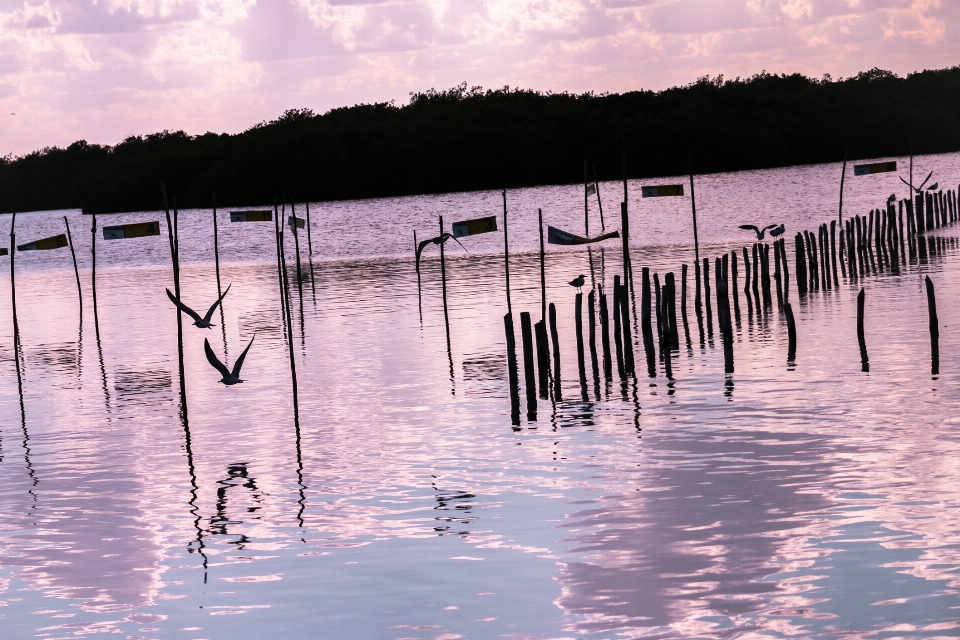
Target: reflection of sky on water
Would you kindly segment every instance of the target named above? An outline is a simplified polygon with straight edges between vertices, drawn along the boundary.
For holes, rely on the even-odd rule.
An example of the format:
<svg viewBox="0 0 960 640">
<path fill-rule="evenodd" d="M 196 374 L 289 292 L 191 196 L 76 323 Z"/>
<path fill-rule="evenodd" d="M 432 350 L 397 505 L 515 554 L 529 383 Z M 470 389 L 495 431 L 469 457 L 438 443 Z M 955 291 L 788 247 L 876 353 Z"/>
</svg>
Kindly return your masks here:
<svg viewBox="0 0 960 640">
<path fill-rule="evenodd" d="M 226 346 L 221 331 L 184 327 L 190 442 L 178 416 L 176 317 L 162 290 L 171 280 L 162 238 L 98 246 L 101 343 L 97 343 L 88 299 L 80 325 L 71 264 L 62 252 L 17 254 L 26 425 L 20 424 L 9 312 L 0 316 L 0 614 L 5 633 L 58 637 L 118 631 L 141 637 L 252 635 L 250 630 L 360 637 L 490 637 L 801 635 L 833 632 L 927 636 L 955 633 L 957 550 L 957 377 L 951 366 L 958 355 L 955 228 L 938 231 L 941 247 L 918 265 L 865 278 L 870 374 L 860 372 L 854 283 L 793 300 L 798 329 L 797 366 L 787 367 L 785 321 L 777 309 L 761 315 L 740 291 L 735 336 L 735 374 L 725 381 L 719 335 L 701 345 L 692 311 L 691 343 L 672 355 L 672 382 L 658 359 L 655 378 L 589 383 L 590 403 L 579 400 L 571 276 L 590 272 L 587 252 L 565 250 L 547 256 L 548 297 L 558 305 L 564 403 L 539 402 L 537 420 L 511 429 L 503 330 L 502 256 L 489 253 L 496 236 L 468 239 L 470 254 L 447 252 L 454 380 L 450 376 L 435 250 L 422 264 L 422 327 L 411 260 L 354 256 L 412 251 L 412 226 L 430 233 L 427 221 L 445 203 L 457 211 L 497 212 L 499 193 L 312 206 L 315 225 L 353 219 L 341 247 L 331 252 L 332 232 L 315 239 L 314 283 L 305 283 L 302 310 L 294 288 L 294 343 L 300 387 L 301 440 L 294 432 L 287 352 L 266 228 L 223 223 Z M 708 195 L 735 200 L 746 182 L 762 201 L 802 193 L 811 205 L 785 218 L 790 232 L 804 219 L 829 220 L 834 195 L 808 194 L 823 166 L 703 178 L 703 256 L 736 247 Z M 210 212 L 186 212 L 182 215 L 183 297 L 193 307 L 208 305 L 217 290 L 204 244 Z M 528 211 L 511 218 L 513 306 L 539 319 L 539 272 Z M 635 265 L 678 272 L 687 216 L 653 218 L 663 246 L 647 246 L 643 214 L 653 204 L 637 200 Z M 510 194 L 511 201 L 549 203 L 572 232 L 582 228 L 582 203 L 573 187 L 551 187 Z M 256 333 L 240 387 L 225 388 L 203 357 L 203 337 L 230 362 Z M 938 293 L 942 376 L 931 379 L 923 275 L 930 274 Z M 609 288 L 621 262 L 614 247 L 593 250 L 594 276 Z M 19 216 L 17 240 L 42 235 L 60 219 L 51 213 Z M 372 237 L 357 213 L 394 207 L 402 238 L 385 222 Z M 850 206 L 880 205 L 889 193 L 881 183 L 873 203 L 851 179 Z M 921 158 L 946 176 L 960 156 Z M 87 253 L 80 251 L 81 277 L 88 297 Z M 646 372 L 643 348 L 636 346 L 637 370 Z M 9 278 L 1 278 L 0 299 L 9 300 Z M 616 186 L 604 185 L 608 215 Z"/>
</svg>

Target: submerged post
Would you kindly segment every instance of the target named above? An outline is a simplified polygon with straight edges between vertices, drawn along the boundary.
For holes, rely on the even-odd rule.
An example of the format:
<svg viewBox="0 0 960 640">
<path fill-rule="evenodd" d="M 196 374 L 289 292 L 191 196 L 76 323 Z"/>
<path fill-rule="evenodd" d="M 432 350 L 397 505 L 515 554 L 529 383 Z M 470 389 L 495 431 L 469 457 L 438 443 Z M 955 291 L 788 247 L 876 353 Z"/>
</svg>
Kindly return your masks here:
<svg viewBox="0 0 960 640">
<path fill-rule="evenodd" d="M 511 402 L 511 421 L 513 425 L 519 426 L 519 383 L 517 369 L 516 349 L 514 328 L 512 315 L 509 311 L 504 317 L 504 324 L 507 352 L 509 391 Z"/>
<path fill-rule="evenodd" d="M 929 324 L 929 328 L 931 343 L 931 373 L 935 376 L 939 374 L 939 332 L 937 311 L 933 284 L 929 276 L 925 276 L 925 282 L 927 297 Z"/>
<path fill-rule="evenodd" d="M 861 355 L 862 371 L 869 372 L 869 361 L 865 342 L 864 327 L 864 317 L 865 295 L 864 289 L 861 287 L 857 300 L 857 330 L 859 346 Z"/>
<path fill-rule="evenodd" d="M 612 376 L 612 366 L 609 331 L 609 313 L 607 300 L 607 296 L 601 289 L 599 305 L 599 314 L 601 326 L 601 341 L 603 356 L 604 375 L 607 380 L 610 380 Z"/>
<path fill-rule="evenodd" d="M 526 393 L 528 416 L 528 420 L 536 420 L 537 400 L 536 377 L 534 367 L 533 339 L 532 332 L 531 318 L 529 312 L 521 312 L 521 328 L 523 351 Z"/>
<path fill-rule="evenodd" d="M 538 376 L 539 396 L 545 399 L 549 397 L 549 355 L 547 329 L 545 320 L 541 320 L 534 325 L 537 351 Z"/>
<path fill-rule="evenodd" d="M 791 304 L 788 302 L 784 304 L 784 311 L 786 319 L 788 331 L 788 364 L 794 363 L 796 355 L 796 329 L 794 316 Z"/>
<path fill-rule="evenodd" d="M 575 322 L 577 346 L 578 370 L 582 394 L 582 398 L 584 402 L 588 402 L 585 367 L 585 358 L 583 334 L 582 319 L 582 292 L 575 294 Z"/>
<path fill-rule="evenodd" d="M 560 361 L 559 344 L 556 316 L 556 309 L 554 303 L 549 303 L 549 318 L 553 355 L 554 397 L 556 401 L 562 401 L 562 391 Z"/>
</svg>

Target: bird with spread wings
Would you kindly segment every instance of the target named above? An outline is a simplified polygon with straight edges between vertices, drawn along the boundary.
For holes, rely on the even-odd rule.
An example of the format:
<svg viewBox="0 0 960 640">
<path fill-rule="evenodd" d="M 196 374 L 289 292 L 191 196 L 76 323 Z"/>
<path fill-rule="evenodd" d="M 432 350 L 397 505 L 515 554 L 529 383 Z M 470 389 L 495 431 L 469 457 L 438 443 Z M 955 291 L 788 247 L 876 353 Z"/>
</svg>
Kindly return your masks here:
<svg viewBox="0 0 960 640">
<path fill-rule="evenodd" d="M 421 241 L 417 246 L 416 255 L 416 268 L 419 273 L 419 265 L 422 252 L 426 247 L 427 245 L 432 244 L 439 245 L 446 242 L 447 240 L 452 239 L 466 251 L 465 248 L 459 240 L 450 233 L 446 232 L 439 236 Z"/>
</svg>

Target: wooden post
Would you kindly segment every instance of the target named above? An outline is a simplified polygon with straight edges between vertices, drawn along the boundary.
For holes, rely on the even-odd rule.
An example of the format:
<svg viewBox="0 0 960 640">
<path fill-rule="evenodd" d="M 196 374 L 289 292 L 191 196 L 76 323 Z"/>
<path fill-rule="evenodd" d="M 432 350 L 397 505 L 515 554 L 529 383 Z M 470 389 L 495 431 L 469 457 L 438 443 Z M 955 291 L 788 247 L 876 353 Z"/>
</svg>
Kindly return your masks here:
<svg viewBox="0 0 960 640">
<path fill-rule="evenodd" d="M 670 346 L 674 349 L 679 349 L 679 338 L 677 325 L 676 306 L 676 286 L 674 272 L 668 272 L 665 276 L 667 299 L 666 309 L 667 315 L 667 323 L 669 327 Z"/>
<path fill-rule="evenodd" d="M 559 342 L 556 319 L 556 311 L 554 303 L 549 303 L 549 310 L 550 331 L 551 335 L 553 356 L 554 394 L 554 398 L 557 402 L 562 400 L 562 392 L 560 361 Z"/>
<path fill-rule="evenodd" d="M 795 361 L 796 353 L 796 331 L 794 315 L 792 311 L 792 305 L 788 302 L 784 304 L 784 310 L 787 323 L 788 333 L 788 355 L 787 359 L 789 365 Z"/>
<path fill-rule="evenodd" d="M 592 169 L 593 169 L 593 181 L 595 186 L 599 212 L 601 223 L 601 232 L 605 234 L 605 225 L 603 212 L 602 207 L 602 203 L 600 195 L 599 183 L 597 177 L 596 166 L 594 162 Z M 626 201 L 626 193 L 624 199 Z"/>
<path fill-rule="evenodd" d="M 546 320 L 542 320 L 534 325 L 535 329 L 537 352 L 539 387 L 539 393 L 540 397 L 545 399 L 549 398 L 549 358 L 548 339 L 546 325 Z"/>
<path fill-rule="evenodd" d="M 96 280 L 96 236 L 97 232 L 96 213 L 93 212 L 91 226 L 91 282 L 95 327 L 95 331 L 99 336 L 98 312 Z M 11 256 L 12 254 L 15 247 L 11 247 Z"/>
<path fill-rule="evenodd" d="M 589 347 L 591 359 L 593 377 L 596 386 L 599 384 L 599 374 L 598 357 L 596 345 L 596 292 L 591 290 L 588 295 L 588 313 Z"/>
<path fill-rule="evenodd" d="M 728 261 L 728 257 L 725 253 L 723 258 L 715 258 L 715 275 L 717 286 L 718 320 L 724 354 L 725 374 L 734 374 L 733 338 L 729 307 L 728 289 L 726 275 L 727 270 L 722 263 Z"/>
<path fill-rule="evenodd" d="M 523 349 L 525 379 L 528 419 L 532 420 L 536 420 L 537 404 L 536 374 L 534 368 L 534 351 L 531 318 L 529 312 L 521 312 L 521 329 Z"/>
<path fill-rule="evenodd" d="M 700 264 L 697 224 L 695 202 L 694 178 L 692 168 L 692 158 L 688 158 L 691 193 L 691 203 L 692 213 L 693 229 L 695 248 L 695 256 L 697 264 Z M 699 289 L 697 295 L 699 298 Z M 710 296 L 708 292 L 706 296 Z"/>
<path fill-rule="evenodd" d="M 658 342 L 662 342 L 665 331 L 665 327 L 663 323 L 662 302 L 662 292 L 658 274 L 654 272 L 653 277 L 653 289 L 655 296 L 655 306 L 658 338 Z"/>
<path fill-rule="evenodd" d="M 443 236 L 444 232 L 444 227 L 443 216 L 439 215 L 440 246 L 441 268 L 442 292 L 442 297 L 446 330 L 449 335 L 449 318 L 447 300 L 447 292 L 445 266 L 445 256 Z M 509 310 L 509 287 L 508 289 L 508 308 Z M 512 318 L 509 326 L 512 328 Z M 509 284 L 509 277 L 507 281 Z"/>
<path fill-rule="evenodd" d="M 745 295 L 749 298 L 750 279 L 751 271 L 751 267 L 749 253 L 746 247 L 743 247 L 743 251 L 744 269 L 745 273 L 744 278 L 744 291 Z"/>
<path fill-rule="evenodd" d="M 688 348 L 690 345 L 689 326 L 687 312 L 687 285 L 688 265 L 684 262 L 681 267 L 681 315 L 685 333 L 685 338 Z"/>
<path fill-rule="evenodd" d="M 508 223 L 506 199 L 506 189 L 502 189 L 503 206 L 504 228 L 504 251 L 505 269 L 506 291 L 508 309 L 508 313 L 512 313 L 512 308 L 510 290 L 509 263 L 508 236 Z M 441 249 L 443 244 L 441 240 Z"/>
<path fill-rule="evenodd" d="M 752 249 L 753 269 L 754 272 L 752 285 L 754 296 L 759 300 L 760 282 L 762 277 L 761 258 L 759 247 L 759 243 L 754 242 Z"/>
<path fill-rule="evenodd" d="M 931 343 L 931 371 L 934 376 L 939 375 L 939 332 L 937 311 L 933 284 L 929 276 L 925 276 L 925 280 L 928 308 L 929 328 Z"/>
<path fill-rule="evenodd" d="M 790 278 L 788 262 L 785 247 L 785 239 L 781 238 L 779 241 L 780 245 L 780 252 L 782 264 L 782 268 L 784 292 L 784 300 L 789 301 L 789 290 Z"/>
<path fill-rule="evenodd" d="M 604 372 L 605 378 L 609 381 L 612 377 L 612 362 L 610 346 L 609 325 L 609 313 L 607 300 L 607 296 L 601 288 L 599 314 L 601 325 L 601 344 L 603 352 Z"/>
<path fill-rule="evenodd" d="M 72 258 L 77 286 L 80 306 L 80 316 L 82 320 L 83 307 L 81 286 L 79 276 L 77 263 L 68 220 L 66 216 L 63 216 L 67 234 L 68 242 Z M 13 252 L 14 247 L 11 245 L 11 257 Z"/>
<path fill-rule="evenodd" d="M 589 237 L 589 226 L 588 203 L 588 195 L 587 191 L 588 185 L 588 160 L 584 157 L 584 170 L 583 183 L 584 205 L 585 231 L 586 237 Z"/>
<path fill-rule="evenodd" d="M 774 279 L 776 284 L 776 288 L 778 301 L 778 308 L 782 308 L 784 301 L 783 295 L 782 276 L 781 270 L 780 247 L 779 241 L 775 240 L 773 244 L 774 254 Z"/>
<path fill-rule="evenodd" d="M 906 254 L 904 232 L 904 209 L 905 207 L 903 199 L 899 202 L 898 213 L 898 220 L 899 242 L 901 259 L 904 264 L 906 263 Z"/>
<path fill-rule="evenodd" d="M 302 275 L 298 235 L 298 230 L 296 224 L 296 219 L 295 206 L 291 201 L 291 216 L 293 217 L 294 223 L 291 230 L 295 240 L 296 263 L 297 267 L 297 282 L 300 296 L 302 302 Z"/>
<path fill-rule="evenodd" d="M 703 258 L 703 278 L 704 296 L 707 324 L 708 337 L 712 338 L 713 333 L 712 316 L 711 291 L 710 286 L 709 263 L 709 258 Z"/>
<path fill-rule="evenodd" d="M 845 149 L 842 171 L 841 176 L 840 191 L 839 204 L 838 219 L 841 225 L 843 224 L 842 212 L 843 196 L 845 175 L 845 171 L 847 160 L 847 152 Z"/>
<path fill-rule="evenodd" d="M 847 278 L 847 271 L 845 259 L 846 238 L 844 225 L 842 225 L 839 232 L 839 248 L 838 261 L 840 266 L 842 277 Z"/>
<path fill-rule="evenodd" d="M 803 236 L 799 231 L 795 237 L 795 248 L 796 276 L 799 296 L 803 296 L 807 293 L 806 272 L 806 267 L 805 248 Z"/>
<path fill-rule="evenodd" d="M 632 338 L 630 328 L 630 319 L 628 303 L 629 299 L 629 285 L 623 284 L 621 294 L 621 303 L 620 307 L 621 313 L 621 328 L 623 336 L 623 342 L 625 369 L 628 374 L 635 374 L 634 358 L 632 344 Z"/>
<path fill-rule="evenodd" d="M 618 373 L 621 379 L 625 379 L 626 372 L 622 334 L 622 322 L 623 314 L 621 308 L 624 303 L 623 294 L 620 283 L 620 275 L 614 276 L 614 335 L 617 361 Z"/>
<path fill-rule="evenodd" d="M 734 311 L 738 324 L 740 319 L 739 302 L 739 296 L 737 279 L 738 275 L 738 258 L 736 250 L 731 252 L 730 260 L 731 270 L 731 288 L 734 305 Z"/>
<path fill-rule="evenodd" d="M 12 316 L 14 335 L 14 357 L 17 364 L 19 374 L 19 356 L 17 347 L 19 343 L 19 329 L 16 304 L 15 277 L 15 255 L 16 251 L 15 228 L 16 212 L 13 212 L 10 230 L 10 246 L 9 250 L 10 262 L 11 297 L 12 309 Z"/>
<path fill-rule="evenodd" d="M 215 264 L 215 269 L 218 292 L 218 297 L 222 295 L 220 270 L 219 261 L 218 228 L 216 198 L 215 190 L 212 193 L 212 216 L 214 236 Z"/>
<path fill-rule="evenodd" d="M 510 387 L 509 391 L 511 402 L 511 421 L 513 425 L 519 426 L 519 383 L 517 369 L 516 349 L 514 327 L 512 317 L 512 313 L 508 312 L 504 317 L 504 323 L 507 351 L 508 371 L 509 383 Z"/>
<path fill-rule="evenodd" d="M 652 335 L 651 320 L 651 300 L 650 275 L 649 268 L 643 267 L 641 271 L 642 275 L 641 304 L 641 331 L 645 339 L 648 335 Z"/>
<path fill-rule="evenodd" d="M 769 253 L 769 244 L 765 243 L 761 243 L 759 247 L 759 251 L 761 263 L 761 281 L 764 306 L 766 307 L 772 304 L 771 288 L 770 285 L 771 280 L 770 276 Z"/>
<path fill-rule="evenodd" d="M 575 294 L 575 322 L 577 346 L 578 370 L 583 402 L 589 401 L 587 393 L 585 366 L 585 358 L 583 334 L 582 323 L 582 292 Z"/>
<path fill-rule="evenodd" d="M 283 225 L 276 210 L 276 204 L 274 204 L 275 230 L 277 237 L 277 248 L 278 266 L 282 280 L 281 301 L 285 310 L 287 333 L 289 337 L 288 344 L 288 355 L 290 363 L 295 428 L 299 429 L 299 419 L 298 386 L 296 370 L 291 310 L 289 298 L 289 289 L 287 269 L 283 249 Z"/>
<path fill-rule="evenodd" d="M 178 248 L 178 232 L 176 220 L 177 216 L 176 198 L 174 202 L 174 212 L 172 221 L 170 215 L 165 188 L 165 184 L 161 182 L 164 207 L 168 231 L 168 239 L 171 257 L 176 299 L 181 300 Z M 178 307 L 177 312 L 178 357 L 180 394 L 181 400 L 181 417 L 185 424 L 188 420 L 187 399 L 185 388 L 185 373 L 183 349 L 183 331 L 182 312 Z"/>
<path fill-rule="evenodd" d="M 861 355 L 862 371 L 869 372 L 869 361 L 865 342 L 864 329 L 864 313 L 865 293 L 862 287 L 857 297 L 857 329 L 859 346 Z"/>
<path fill-rule="evenodd" d="M 545 256 L 542 211 L 542 209 L 538 209 L 539 230 L 540 250 L 540 270 L 541 292 L 542 322 L 546 322 L 547 314 L 546 307 L 545 284 Z"/>
<path fill-rule="evenodd" d="M 308 239 L 308 256 L 312 257 L 312 229 L 310 215 L 309 202 L 305 203 L 306 212 L 306 216 Z"/>
<path fill-rule="evenodd" d="M 837 226 L 835 221 L 831 221 L 830 228 L 830 243 L 831 263 L 833 282 L 834 287 L 839 287 L 839 282 L 837 266 Z"/>
<path fill-rule="evenodd" d="M 625 201 L 621 203 L 621 217 L 623 256 L 623 274 L 624 286 L 629 287 L 631 280 L 630 275 L 632 267 L 629 249 L 629 222 L 627 202 Z M 623 307 L 626 315 L 628 307 L 625 304 Z"/>
</svg>

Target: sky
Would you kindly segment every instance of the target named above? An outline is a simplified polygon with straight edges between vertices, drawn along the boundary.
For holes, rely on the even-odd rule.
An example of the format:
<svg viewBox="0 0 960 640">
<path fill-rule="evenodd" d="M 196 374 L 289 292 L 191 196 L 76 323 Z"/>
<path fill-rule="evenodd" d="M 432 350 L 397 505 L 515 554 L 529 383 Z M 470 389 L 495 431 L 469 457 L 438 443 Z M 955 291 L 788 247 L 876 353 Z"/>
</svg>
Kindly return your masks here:
<svg viewBox="0 0 960 640">
<path fill-rule="evenodd" d="M 839 79 L 876 66 L 903 75 L 919 70 L 960 65 L 960 2 L 953 0 L 0 0 L 0 156 L 22 155 L 47 146 L 65 146 L 78 139 L 112 145 L 129 136 L 164 130 L 237 133 L 295 107 L 321 112 L 353 104 L 392 101 L 405 105 L 412 92 L 450 88 L 460 83 L 487 88 L 516 87 L 555 92 L 622 92 L 641 89 L 658 90 L 695 81 L 700 76 L 746 77 L 764 71 Z"/>
</svg>

